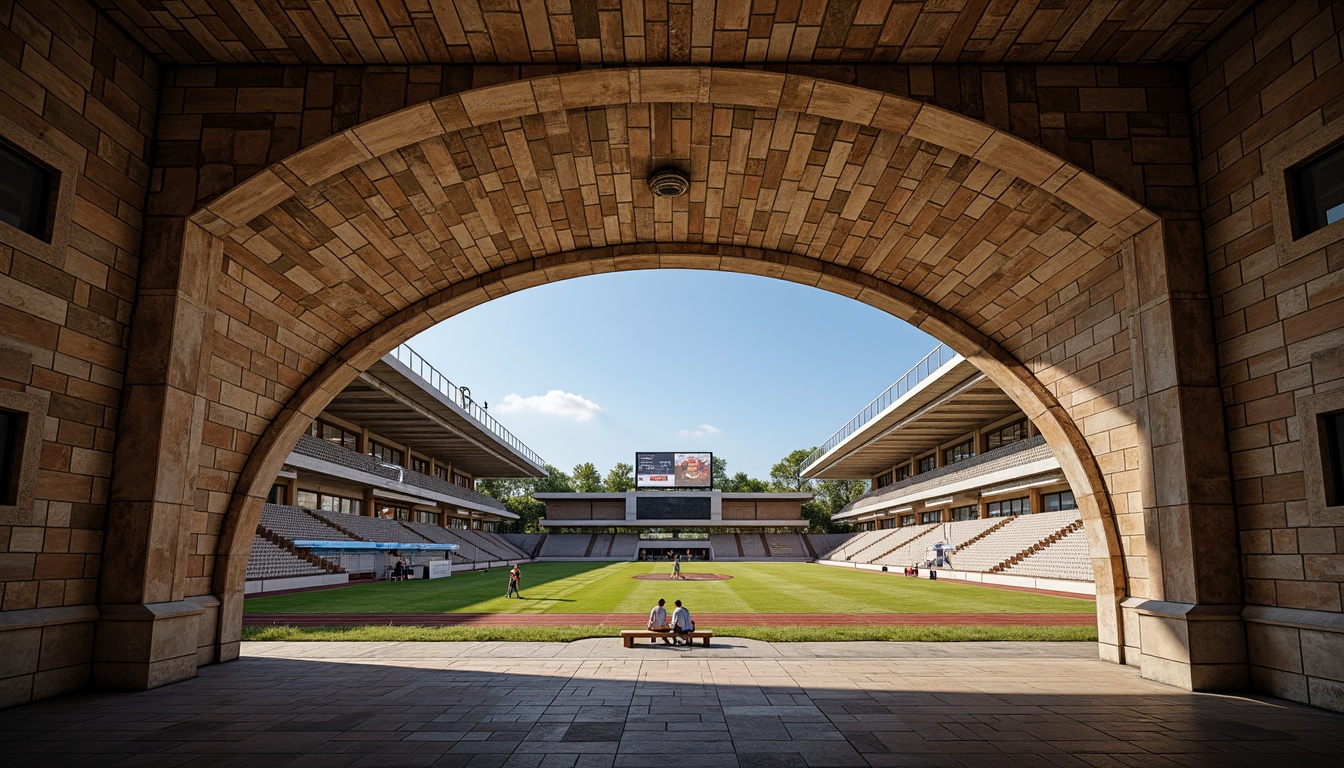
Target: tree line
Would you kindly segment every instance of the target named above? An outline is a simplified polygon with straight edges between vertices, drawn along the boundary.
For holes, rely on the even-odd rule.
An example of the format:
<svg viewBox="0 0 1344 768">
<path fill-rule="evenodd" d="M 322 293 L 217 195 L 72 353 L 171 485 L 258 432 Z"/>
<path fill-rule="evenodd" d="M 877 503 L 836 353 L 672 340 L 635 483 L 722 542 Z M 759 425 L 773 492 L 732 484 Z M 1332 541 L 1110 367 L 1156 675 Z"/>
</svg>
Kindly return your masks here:
<svg viewBox="0 0 1344 768">
<path fill-rule="evenodd" d="M 503 502 L 520 519 L 499 523 L 497 531 L 507 533 L 533 533 L 541 531 L 540 521 L 545 515 L 545 504 L 533 496 L 537 493 L 569 492 L 584 493 L 622 493 L 636 489 L 634 467 L 626 463 L 617 463 L 604 476 L 591 461 L 577 464 L 569 474 L 552 465 L 546 464 L 546 476 L 539 478 L 476 480 L 476 490 Z M 802 476 L 803 463 L 814 449 L 799 449 L 793 451 L 772 466 L 768 481 L 754 478 L 741 471 L 729 475 L 726 460 L 715 455 L 712 461 L 713 488 L 725 492 L 812 492 L 815 498 L 803 504 L 803 515 L 809 522 L 808 531 L 824 533 L 849 531 L 849 526 L 833 522 L 832 516 L 869 489 L 869 481 L 847 480 L 812 480 Z"/>
</svg>

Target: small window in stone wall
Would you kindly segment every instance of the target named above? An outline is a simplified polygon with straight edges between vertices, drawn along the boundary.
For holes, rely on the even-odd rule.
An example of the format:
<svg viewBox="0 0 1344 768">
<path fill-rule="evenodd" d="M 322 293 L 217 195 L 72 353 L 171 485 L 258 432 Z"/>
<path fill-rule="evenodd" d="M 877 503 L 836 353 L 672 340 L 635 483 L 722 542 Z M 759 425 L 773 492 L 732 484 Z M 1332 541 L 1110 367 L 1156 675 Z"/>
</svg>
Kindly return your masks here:
<svg viewBox="0 0 1344 768">
<path fill-rule="evenodd" d="M 0 409 L 0 505 L 16 505 L 17 495 L 21 467 L 19 445 L 24 419 L 22 414 Z"/>
<path fill-rule="evenodd" d="M 58 174 L 52 169 L 32 158 L 25 153 L 5 143 L 0 143 L 0 221 L 46 243 L 50 243 L 52 239 L 53 190 L 57 188 Z"/>
<path fill-rule="evenodd" d="M 1294 219 L 1294 238 L 1301 238 L 1344 218 L 1344 143 L 1340 143 L 1323 153 L 1289 170 Z"/>
<path fill-rule="evenodd" d="M 1322 447 L 1322 458 L 1324 465 L 1323 479 L 1325 484 L 1326 503 L 1330 506 L 1344 506 L 1344 411 L 1338 411 L 1320 416 Z"/>
</svg>

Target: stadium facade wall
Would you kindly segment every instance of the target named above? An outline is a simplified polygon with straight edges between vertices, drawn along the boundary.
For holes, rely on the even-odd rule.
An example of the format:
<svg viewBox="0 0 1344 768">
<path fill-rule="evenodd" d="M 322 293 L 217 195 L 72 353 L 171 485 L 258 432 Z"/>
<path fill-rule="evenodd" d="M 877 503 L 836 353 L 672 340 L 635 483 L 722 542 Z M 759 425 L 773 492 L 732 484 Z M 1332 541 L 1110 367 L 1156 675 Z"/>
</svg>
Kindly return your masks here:
<svg viewBox="0 0 1344 768">
<path fill-rule="evenodd" d="M 5 138 L 76 172 L 65 247 L 0 246 L 5 408 L 23 407 L 45 426 L 32 504 L 0 521 L 0 578 L 4 583 L 0 705 L 98 684 L 144 689 L 194 676 L 197 665 L 236 657 L 245 561 L 264 492 L 293 444 L 332 393 L 398 342 L 438 320 L 512 290 L 593 272 L 662 266 L 717 268 L 796 280 L 855 297 L 958 343 L 1042 426 L 1078 495 L 1094 556 L 1113 581 L 1098 584 L 1104 654 L 1140 664 L 1146 676 L 1190 688 L 1222 688 L 1252 682 L 1282 696 L 1341 709 L 1338 624 L 1341 552 L 1338 511 L 1314 504 L 1302 415 L 1332 410 L 1340 386 L 1339 245 L 1302 250 L 1276 221 L 1272 162 L 1287 161 L 1287 147 L 1333 135 L 1340 124 L 1340 6 L 1323 0 L 1257 6 L 1189 67 L 1109 65 L 806 66 L 789 72 L 631 70 L 566 74 L 563 67 L 157 67 L 88 3 L 18 0 L 0 7 L 0 76 Z M 398 185 L 416 174 L 398 148 L 423 136 L 430 148 L 449 124 L 467 138 L 449 148 L 464 166 L 492 166 L 550 110 L 619 104 L 608 119 L 671 121 L 670 101 L 743 105 L 765 97 L 804 116 L 793 132 L 818 147 L 871 148 L 881 131 L 903 129 L 1010 167 L 1023 184 L 992 189 L 999 205 L 1039 205 L 1033 222 L 1055 246 L 1013 279 L 1048 275 L 1054 290 L 1036 294 L 973 271 L 948 283 L 930 270 L 889 284 L 889 269 L 862 270 L 866 250 L 844 264 L 738 245 L 730 221 L 723 245 L 618 247 L 572 238 L 508 266 L 482 237 L 450 265 L 395 262 L 397 291 L 360 293 L 348 286 L 384 284 L 385 277 L 347 257 L 348 279 L 330 296 L 280 276 L 307 277 L 306 266 L 265 251 L 268 236 L 302 236 L 297 221 L 320 228 L 304 192 L 326 180 L 352 212 L 372 201 L 411 216 Z M 876 216 L 857 200 L 838 211 L 847 233 L 869 231 Z M 384 176 L 342 175 L 363 152 L 387 156 Z M 769 217 L 742 220 L 742 242 L 772 226 Z M 416 249 L 401 231 L 368 245 Z M 760 112 L 725 140 L 775 122 Z M 1085 214 L 1062 212 L 1041 189 L 1069 200 Z M 681 240 L 713 240 L 717 232 L 680 230 Z M 672 241 L 670 223 L 653 239 Z"/>
</svg>

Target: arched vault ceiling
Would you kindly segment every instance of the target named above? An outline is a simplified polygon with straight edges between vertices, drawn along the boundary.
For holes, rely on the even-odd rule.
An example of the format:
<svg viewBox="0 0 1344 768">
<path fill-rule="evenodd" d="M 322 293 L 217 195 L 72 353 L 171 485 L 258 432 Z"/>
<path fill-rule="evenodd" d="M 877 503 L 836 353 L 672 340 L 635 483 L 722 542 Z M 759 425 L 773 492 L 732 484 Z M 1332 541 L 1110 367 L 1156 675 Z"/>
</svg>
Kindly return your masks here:
<svg viewBox="0 0 1344 768">
<path fill-rule="evenodd" d="M 1038 314 L 1079 268 L 1104 258 L 1118 247 L 1117 235 L 1058 198 L 986 163 L 902 134 L 794 112 L 701 104 L 635 104 L 534 114 L 436 136 L 349 168 L 272 208 L 232 234 L 227 252 L 314 317 L 338 340 L 350 337 L 425 295 L 523 259 L 584 250 L 678 243 L 699 254 L 735 246 L 807 256 L 864 272 L 931 300 L 993 335 L 1009 335 Z M 653 198 L 644 181 L 652 168 L 667 164 L 683 167 L 693 180 L 688 194 L 673 200 Z"/>
<path fill-rule="evenodd" d="M 916 2 L 886 2 L 870 0 L 681 0 L 636 0 L 632 2 L 513 0 L 416 0 L 274 2 L 270 0 L 96 0 L 97 4 L 159 60 L 173 63 L 386 64 L 488 64 L 563 63 L 615 65 L 697 63 L 722 65 L 779 62 L 875 62 L 1164 63 L 1188 61 L 1252 4 L 1252 0 L 947 0 Z"/>
</svg>

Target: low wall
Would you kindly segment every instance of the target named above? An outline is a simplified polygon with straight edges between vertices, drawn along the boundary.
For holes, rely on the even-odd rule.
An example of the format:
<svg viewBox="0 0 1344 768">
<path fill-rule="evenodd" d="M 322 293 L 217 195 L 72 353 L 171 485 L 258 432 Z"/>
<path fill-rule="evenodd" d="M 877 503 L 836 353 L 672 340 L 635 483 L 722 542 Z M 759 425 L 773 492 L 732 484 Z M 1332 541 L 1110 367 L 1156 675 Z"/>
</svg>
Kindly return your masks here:
<svg viewBox="0 0 1344 768">
<path fill-rule="evenodd" d="M 244 595 L 258 595 L 271 592 L 300 589 L 349 583 L 349 573 L 338 574 L 323 574 L 304 576 L 248 580 L 245 584 Z"/>
</svg>

